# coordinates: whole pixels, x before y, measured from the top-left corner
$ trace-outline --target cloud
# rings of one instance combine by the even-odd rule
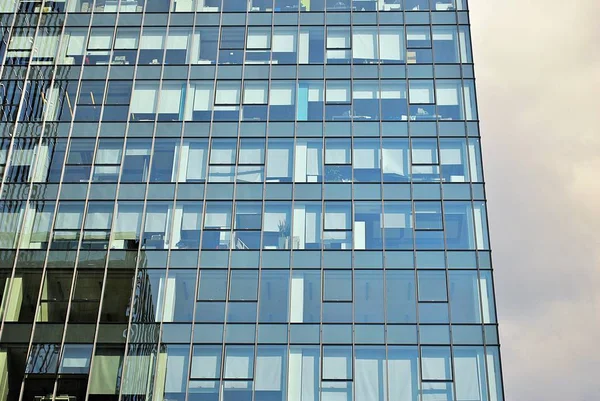
[[[600,136],[598,132],[600,106],[600,26],[597,22],[600,6],[598,0],[580,0],[573,2],[558,0],[470,0],[471,20],[492,243],[507,401],[592,401],[600,395],[600,348],[597,343],[600,338],[600,225]]]

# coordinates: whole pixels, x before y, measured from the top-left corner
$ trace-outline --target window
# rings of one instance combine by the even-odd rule
[[[354,319],[355,323],[383,323],[384,319],[384,299],[383,271],[363,271],[357,270],[354,274]]]
[[[354,27],[352,34],[352,57],[354,63],[374,63],[378,58],[378,42],[377,27]],[[330,38],[328,35],[328,48],[329,50]],[[331,41],[335,40],[332,36]]]
[[[265,27],[255,27],[253,26],[248,28],[247,49],[257,50],[269,50],[271,47],[271,28]]]
[[[352,272],[350,271],[324,270],[323,301],[352,301]]]
[[[351,96],[350,81],[334,81],[330,80],[326,82],[326,103],[351,103]]]
[[[212,113],[214,93],[212,81],[197,81],[195,82],[191,82],[188,91],[185,112],[186,114],[185,119],[188,121],[210,121]]]
[[[384,204],[384,237],[386,249],[413,249],[413,235],[412,208],[410,202],[404,202],[386,201]]]
[[[166,33],[165,28],[145,28],[142,33],[138,63],[139,64],[150,64],[155,65],[163,63],[163,52]]]
[[[267,157],[266,166],[267,182],[290,182],[292,178],[293,154],[293,140],[279,139],[269,139],[267,146]]]
[[[166,44],[165,64],[185,64],[189,62],[188,55],[188,49],[190,48],[191,36],[191,29],[171,28],[169,31]]]
[[[289,285],[289,270],[262,270],[261,275],[259,310],[259,323],[271,322],[278,323],[286,323],[288,319]]]
[[[273,31],[272,48],[272,62],[279,64],[295,64],[297,61],[297,28],[279,27],[275,27]]]
[[[321,306],[321,271],[299,270],[294,270],[292,273],[291,286],[290,323],[318,323],[320,320]]]
[[[150,81],[137,81],[135,84],[131,101],[130,115],[131,120],[143,121],[154,120],[157,108],[159,87],[157,83]]]
[[[139,245],[142,213],[143,204],[138,202],[118,202],[117,209],[117,215],[111,248],[116,249],[132,249],[137,250]]]
[[[380,47],[379,58],[382,63],[400,63],[405,59],[404,54],[404,32],[402,27],[391,27],[379,26],[379,45]],[[394,1],[398,0],[391,0]]]
[[[351,42],[350,27],[327,27],[327,39],[326,43],[327,51],[327,62],[332,63],[342,63],[346,64],[350,62],[351,54]]]
[[[181,149],[178,177],[178,182],[198,182],[206,179],[207,167],[208,141],[201,139],[184,139]]]
[[[230,278],[230,288],[229,299],[232,301],[257,301],[258,281],[258,271],[232,270]]]
[[[323,142],[319,139],[298,139],[295,147],[294,170],[294,182],[322,182],[323,151]]]
[[[287,347],[283,346],[258,345],[257,349],[256,364],[256,371],[254,381],[255,399],[258,401],[265,400],[282,401],[286,399],[286,391],[287,351]]]
[[[254,346],[227,346],[225,349],[225,356],[224,379],[252,379],[254,372]]]
[[[158,121],[176,121],[183,120],[185,93],[185,83],[181,82],[165,81],[162,86],[160,94],[158,112]]]
[[[432,29],[432,35],[435,60],[434,58],[435,63],[459,63],[459,49],[456,28],[452,27],[434,26]]]
[[[297,110],[297,119],[301,121],[315,121],[322,120],[323,116],[324,89],[322,81],[299,81],[298,87]]]
[[[227,283],[227,270],[201,270],[199,274],[199,286],[197,300],[203,300],[214,301],[226,299]]]
[[[387,369],[386,352],[385,347],[356,347],[355,350],[355,396],[357,400],[363,400],[382,401],[386,399],[386,387],[388,379],[387,374]],[[406,380],[407,376],[389,376],[389,381],[402,381]],[[395,393],[394,397],[400,397],[399,393]],[[397,399],[402,400],[402,398]]]
[[[439,202],[415,202],[415,227],[418,231],[420,229],[435,230],[439,230],[443,229],[441,205]]]
[[[353,376],[352,373],[352,347],[348,346],[323,346],[323,369],[322,376],[323,380],[351,380]]]
[[[382,162],[383,178],[384,182],[398,182],[407,181],[410,179],[409,164],[408,140],[402,139],[384,138],[382,142]]]
[[[296,86],[295,82],[287,81],[274,81],[271,83],[269,105],[270,103],[270,120],[275,121],[293,121],[295,117],[295,88]]]
[[[190,376],[192,379],[219,379],[221,374],[221,346],[197,345],[193,347],[191,372]]]
[[[418,274],[419,285],[418,289],[419,293],[419,301],[432,301],[447,302],[446,275],[444,271],[419,271]]]
[[[61,374],[87,374],[89,371],[92,349],[92,345],[82,344],[65,344],[63,349],[62,360],[61,360],[58,373]]]
[[[121,182],[145,182],[147,179],[150,166],[151,140],[145,139],[137,139],[133,138],[127,140],[123,162],[123,169],[121,177]]]
[[[240,142],[240,153],[238,163],[241,164],[265,164],[265,141],[262,139],[241,139]]]
[[[452,380],[452,373],[450,351],[450,347],[432,347],[422,346],[421,351],[422,379],[425,380]]]

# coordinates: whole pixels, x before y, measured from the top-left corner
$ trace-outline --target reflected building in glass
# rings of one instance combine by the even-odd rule
[[[460,0],[0,0],[0,163],[1,189],[0,212],[0,401],[504,401],[503,396],[467,3]]]

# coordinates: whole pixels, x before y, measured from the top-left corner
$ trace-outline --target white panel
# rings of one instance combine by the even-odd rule
[[[478,205],[475,205],[474,210],[474,223],[475,229],[476,245],[477,249],[481,250],[485,249],[485,245],[484,236],[485,235],[484,231],[487,227],[484,227],[484,221],[485,217],[481,207],[478,207]]]
[[[230,104],[234,104],[236,105],[240,103],[240,88],[239,83],[228,84],[222,83],[218,83],[215,104],[222,104],[226,105]]]
[[[297,32],[289,30],[278,30],[276,29],[273,35],[272,48],[272,52],[296,52],[296,46]]]
[[[304,303],[304,278],[300,276],[298,277],[292,277],[291,284],[291,294],[290,317],[290,323],[303,323]]]
[[[419,149],[413,148],[412,151],[412,156],[413,164],[434,164],[434,160],[435,158],[432,150],[430,149]]]
[[[118,30],[114,48],[116,49],[135,49],[138,47],[139,33],[138,31],[128,31]]]
[[[456,38],[454,32],[450,32],[442,31],[442,32],[434,30],[432,36],[433,40],[436,41],[440,40],[448,41],[452,41]]]
[[[379,149],[363,148],[358,148],[354,147],[354,155],[353,164],[354,168],[364,168],[368,169],[373,168],[379,168]]]
[[[195,89],[193,110],[200,111],[206,111],[210,110],[212,106],[213,92],[213,84],[196,84]]]
[[[133,207],[121,206],[116,221],[116,226],[114,230],[117,233],[132,233],[137,232],[140,226],[141,218],[141,213],[137,207]]]
[[[82,55],[84,51],[85,35],[84,33],[77,34],[77,33],[73,34],[73,32],[69,37],[66,55],[69,56]]]
[[[180,112],[182,95],[182,84],[167,84],[169,85],[164,85],[160,93],[159,113],[172,113],[177,114]]]
[[[174,319],[175,308],[176,294],[176,281],[174,277],[171,277],[166,280],[166,290],[164,302],[163,316],[162,321],[165,322],[172,322]],[[158,307],[157,310],[161,310]]]
[[[306,182],[307,170],[307,143],[299,143],[295,145],[294,168],[294,182]]]
[[[363,30],[359,30],[357,33],[356,29],[353,34],[352,48],[353,52],[353,58],[358,59],[373,59],[377,58],[377,37],[376,32],[366,32]]]
[[[100,229],[98,230],[110,229],[112,222],[112,210],[110,211],[102,211],[92,212],[88,213],[85,224],[85,229]]]
[[[158,95],[158,85],[151,83],[137,83],[134,89],[131,102],[130,111],[132,113],[154,113],[156,110],[156,106]]]
[[[401,212],[391,212],[393,211],[388,212],[384,212],[384,216],[385,228],[407,228],[411,225],[406,223],[409,219],[409,214]]]
[[[410,103],[433,103],[433,95],[431,92],[431,88],[427,87],[417,87],[413,85],[410,88]]]
[[[323,88],[321,84],[317,85],[310,85],[308,89],[308,101],[313,102],[323,101]]]
[[[345,211],[326,211],[325,216],[325,229],[345,229],[350,228],[350,217],[349,212]]]
[[[377,85],[368,84],[362,83],[355,83],[353,86],[353,91],[352,95],[353,99],[377,99],[378,97],[379,89]]]
[[[385,360],[370,359],[356,358],[355,363],[355,399],[358,401],[379,401],[386,400],[381,390],[385,387],[385,374],[384,369],[380,369],[380,365],[385,364]]]
[[[412,386],[417,381],[416,372],[413,372],[410,359],[390,359],[388,362],[388,377],[390,401],[411,401],[417,398],[417,389]]]
[[[463,355],[454,357],[455,384],[457,397],[458,401],[467,400],[476,400],[485,399],[480,387],[479,380],[483,378],[479,363],[476,353],[472,355]],[[465,353],[462,351],[458,353]]]
[[[327,49],[349,49],[351,45],[350,38],[350,34],[348,29],[342,29],[330,28],[327,32]]]
[[[112,148],[98,148],[96,155],[95,164],[119,164],[121,161],[121,150],[119,147],[118,151]]]
[[[32,34],[30,35],[18,35],[11,38],[9,46],[9,50],[13,50],[17,51],[24,50],[28,50],[32,49],[33,45],[33,33],[31,30]]]
[[[348,367],[350,362],[347,356],[341,355],[330,356],[324,355],[323,358],[323,378],[332,379],[347,379],[348,373]]]
[[[264,356],[258,355],[256,361],[255,388],[256,391],[281,391],[282,387],[281,379],[282,375],[283,361],[281,356]]]
[[[267,155],[267,174],[270,178],[283,177],[290,177],[289,165],[290,167],[290,157],[291,149],[283,148],[269,148]]]
[[[385,60],[403,60],[403,41],[401,36],[402,32],[381,31],[380,34],[380,59]]]
[[[201,210],[195,207],[190,207],[186,208],[183,208],[182,227],[183,230],[199,230],[201,225],[201,219],[202,215]]]
[[[398,83],[383,83],[381,90],[381,99],[406,99],[406,90],[405,85]]]
[[[412,31],[414,32],[407,32],[407,40],[412,41],[424,41],[429,39],[429,35],[427,33],[423,32],[418,32]]]
[[[263,82],[257,83],[247,82],[244,86],[244,91],[243,104],[267,104],[267,93],[268,82]]]
[[[293,84],[284,84],[272,83],[270,91],[270,105],[294,105],[294,88]]]
[[[187,30],[183,31],[175,30],[177,31],[170,31],[167,40],[167,49],[176,50],[174,49],[182,50],[186,50],[188,47],[189,38],[190,34]]]
[[[92,31],[89,40],[88,49],[110,49],[112,46],[112,36],[113,38],[112,32],[104,32],[106,31],[96,32]]]
[[[167,224],[168,208],[167,206],[163,207],[153,207],[147,211],[145,225],[145,232],[165,232],[166,224]]]
[[[165,37],[165,31],[157,29],[145,29],[142,35],[140,47],[142,49],[162,49],[163,44]]]
[[[355,249],[366,249],[366,222],[362,221],[356,221],[354,224],[354,241]]]
[[[302,64],[307,64],[309,61],[309,48],[310,44],[309,37],[309,33],[307,32],[300,32],[299,49],[298,54],[299,52],[299,63]]]
[[[450,165],[458,165],[463,163],[462,158],[461,149],[456,148],[452,149],[453,148],[447,149],[440,149],[440,154],[441,164]]]
[[[196,147],[192,146],[189,146],[188,155],[188,161],[186,169],[186,178],[191,180],[194,179],[204,179],[206,176],[206,162],[207,150],[203,147]]]
[[[271,30],[269,29],[255,28],[251,27],[248,32],[247,43],[247,49],[270,49]]]
[[[178,393],[185,392],[185,386],[187,383],[187,354],[185,355],[167,355],[166,374],[165,393]]]
[[[58,46],[58,41],[59,37],[52,35],[44,35],[43,33],[39,33],[34,47],[35,57],[55,57]]]
[[[329,82],[326,88],[326,102],[350,102],[350,90],[347,84],[340,84]]]
[[[209,379],[218,378],[220,374],[219,357],[216,355],[193,355],[192,362],[191,377],[196,379],[200,379],[204,378]]]
[[[459,88],[455,85],[446,85],[442,83],[437,85],[436,90],[437,104],[441,106],[454,106],[459,105]]]
[[[229,379],[242,378],[249,378],[253,375],[250,371],[251,364],[250,363],[250,356],[242,355],[227,355],[225,362],[225,370],[224,377]]]

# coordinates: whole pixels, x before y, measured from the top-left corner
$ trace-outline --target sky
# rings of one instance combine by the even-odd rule
[[[600,234],[600,43],[600,0],[470,0],[473,46],[494,267],[506,396],[506,401],[600,401]]]

